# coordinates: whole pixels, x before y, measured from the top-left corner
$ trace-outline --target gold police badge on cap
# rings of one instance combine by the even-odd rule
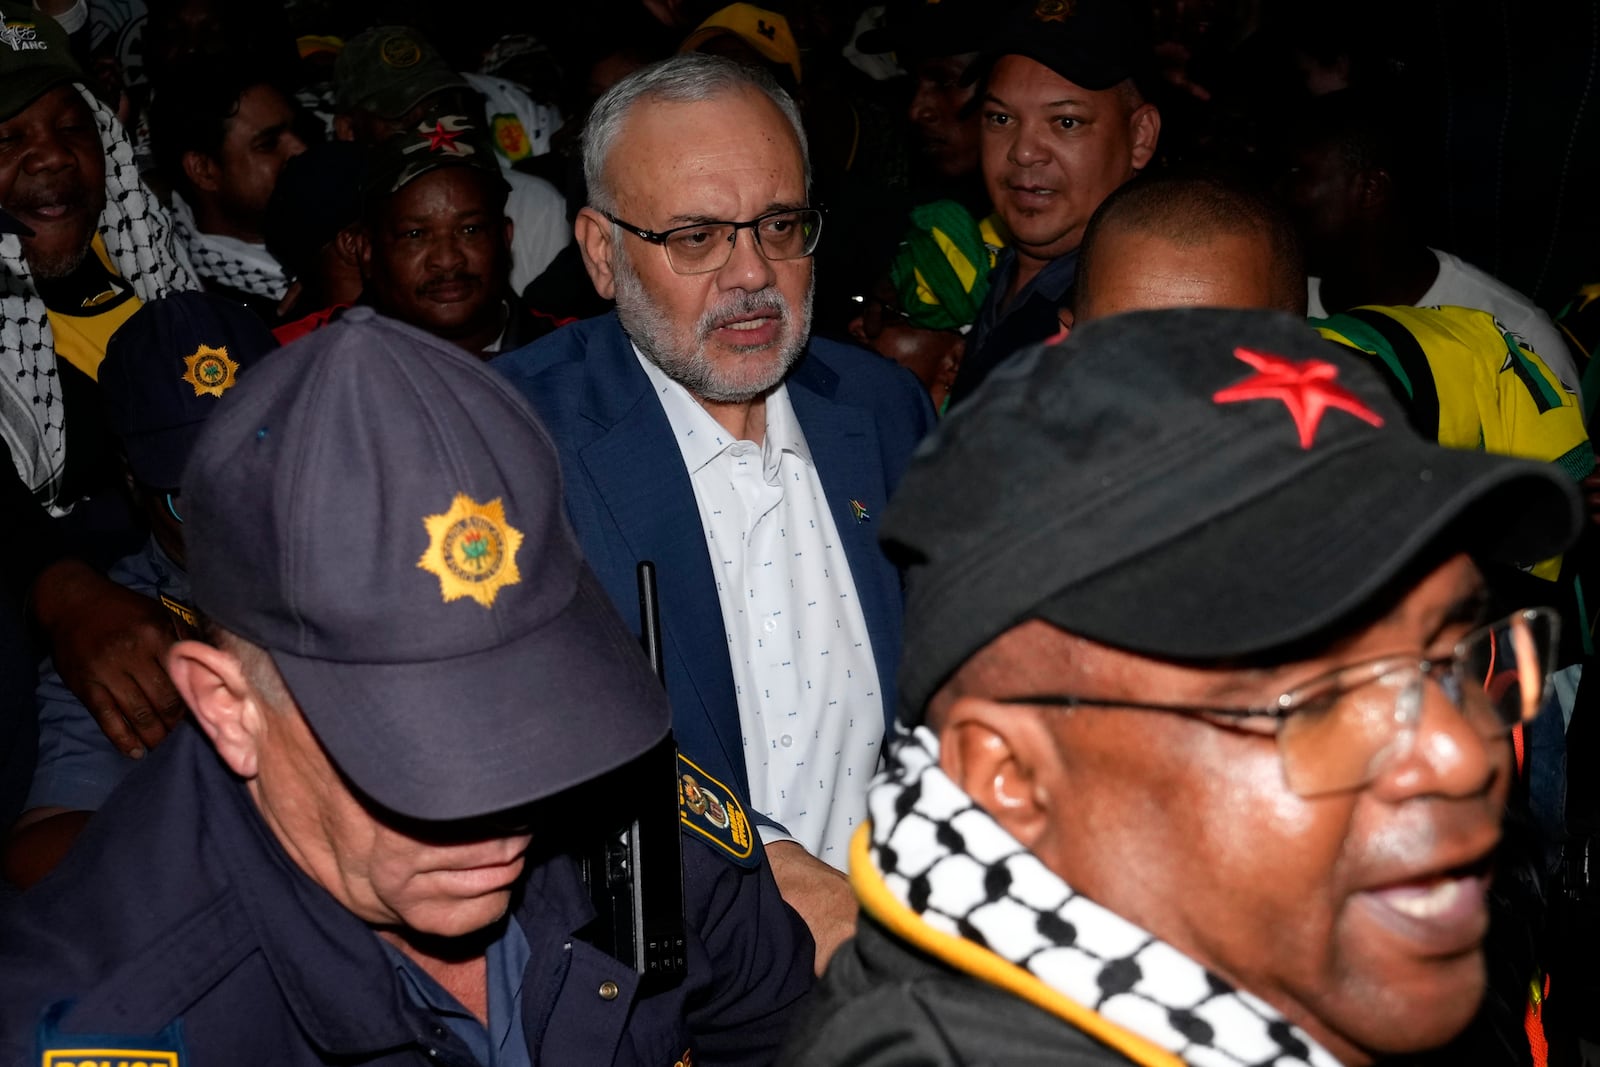
[[[521,576],[514,557],[525,536],[507,521],[500,497],[481,505],[465,494],[458,493],[445,513],[424,517],[424,523],[431,542],[416,566],[439,577],[443,601],[448,602],[469,596],[486,608],[491,607],[501,588],[519,583]]]
[[[224,392],[235,384],[238,364],[229,358],[226,346],[215,348],[201,344],[194,353],[184,358],[186,370],[181,379],[194,387],[196,397],[208,394],[221,398]]]

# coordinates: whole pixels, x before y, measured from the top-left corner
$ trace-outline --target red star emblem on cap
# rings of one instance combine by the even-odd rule
[[[435,152],[444,149],[451,152],[456,151],[455,141],[461,136],[462,130],[447,130],[443,125],[442,121],[437,120],[433,130],[425,133],[429,140],[429,152]]]
[[[1223,404],[1262,399],[1278,400],[1284,403],[1296,425],[1302,449],[1310,450],[1323,415],[1331,408],[1342,410],[1373,426],[1382,426],[1384,420],[1353,393],[1336,383],[1338,368],[1332,364],[1318,359],[1294,360],[1241,347],[1234,350],[1236,358],[1255,368],[1258,373],[1213,395],[1213,402]]]

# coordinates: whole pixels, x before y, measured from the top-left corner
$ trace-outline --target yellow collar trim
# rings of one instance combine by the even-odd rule
[[[863,909],[900,938],[956,968],[1008,992],[1063,1020],[1145,1067],[1183,1067],[1183,1061],[1166,1050],[1112,1022],[1047,985],[1036,976],[972,942],[934,929],[893,895],[879,873],[871,857],[870,823],[864,823],[856,832],[851,843],[850,880]]]

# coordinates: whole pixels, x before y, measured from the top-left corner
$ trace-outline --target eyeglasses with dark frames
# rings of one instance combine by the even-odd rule
[[[820,208],[808,207],[770,212],[746,222],[707,221],[656,232],[638,227],[608,213],[602,213],[609,221],[644,241],[661,246],[673,271],[686,276],[720,270],[730,260],[739,229],[751,229],[757,247],[768,260],[778,261],[804,258],[813,254],[820,237],[822,214]]]

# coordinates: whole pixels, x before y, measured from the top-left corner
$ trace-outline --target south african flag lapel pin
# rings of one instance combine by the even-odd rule
[[[858,524],[871,521],[871,516],[866,506],[860,501],[852,498],[849,503],[855,519]]]

